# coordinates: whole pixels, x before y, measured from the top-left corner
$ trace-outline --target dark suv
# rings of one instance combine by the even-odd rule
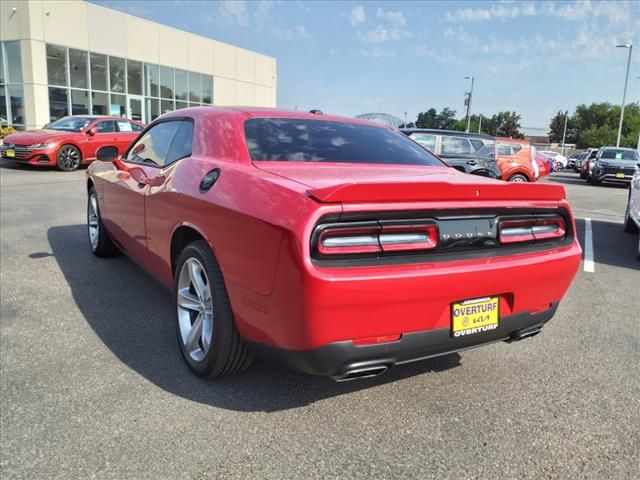
[[[589,176],[591,184],[596,185],[603,182],[624,183],[630,183],[636,170],[636,165],[639,160],[638,152],[634,149],[614,147],[604,147],[599,150],[595,159],[590,167]]]
[[[501,179],[501,173],[495,158],[482,156],[478,153],[484,146],[495,144],[495,139],[488,135],[457,131],[430,129],[401,129],[401,132],[443,159],[454,168],[465,173]]]

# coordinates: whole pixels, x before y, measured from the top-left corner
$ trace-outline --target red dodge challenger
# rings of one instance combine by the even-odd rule
[[[121,157],[112,146],[99,149],[98,160],[88,170],[88,232],[92,253],[101,257],[123,251],[173,290],[179,346],[188,365],[198,375],[212,377],[238,372],[249,365],[254,353],[275,359],[299,371],[346,380],[381,374],[390,367],[498,341],[513,341],[533,336],[551,319],[578,269],[582,256],[571,211],[562,185],[515,184],[460,173],[399,132],[380,125],[347,118],[274,109],[200,107],[165,114],[145,129]]]

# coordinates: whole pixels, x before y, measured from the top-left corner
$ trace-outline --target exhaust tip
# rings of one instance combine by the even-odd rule
[[[541,332],[543,325],[536,325],[536,326],[514,332],[506,342],[509,343],[522,340],[526,338],[530,338],[536,335]]]
[[[389,369],[389,365],[377,365],[375,366],[364,367],[358,368],[348,369],[341,374],[333,376],[331,377],[337,382],[342,382],[361,379],[374,377],[380,375],[384,373]]]

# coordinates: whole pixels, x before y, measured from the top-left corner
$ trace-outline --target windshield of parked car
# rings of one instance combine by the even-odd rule
[[[74,132],[79,132],[89,124],[94,119],[90,117],[64,117],[53,122],[46,127],[47,129]]]
[[[250,156],[253,161],[329,162],[352,163],[397,164],[436,166],[446,166],[443,162],[400,132],[381,127],[356,123],[322,120],[291,118],[255,118],[245,121],[245,133]]]
[[[635,150],[612,149],[604,149],[600,158],[605,159],[625,160],[630,161],[638,161],[638,154]]]

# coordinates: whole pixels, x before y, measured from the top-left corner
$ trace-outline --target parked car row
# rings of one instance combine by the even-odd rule
[[[617,183],[630,184],[636,171],[639,156],[637,150],[628,148],[606,146],[599,148],[591,148],[581,154],[576,160],[575,170],[580,172],[580,177],[593,185],[598,185],[602,183]]]
[[[400,129],[404,134],[444,160],[450,165],[461,172],[501,179],[512,182],[533,182],[545,176],[551,171],[544,158],[539,156],[531,144],[523,140],[494,137],[487,135],[445,130],[423,129]]]
[[[83,115],[64,117],[53,122],[41,129],[13,133],[4,138],[0,150],[0,155],[3,159],[7,159],[22,163],[39,166],[55,166],[64,171],[72,171],[77,169],[82,165],[87,165],[96,159],[96,151],[103,145],[114,145],[121,154],[125,150],[144,128],[144,124],[137,121],[119,117],[112,117]]]

